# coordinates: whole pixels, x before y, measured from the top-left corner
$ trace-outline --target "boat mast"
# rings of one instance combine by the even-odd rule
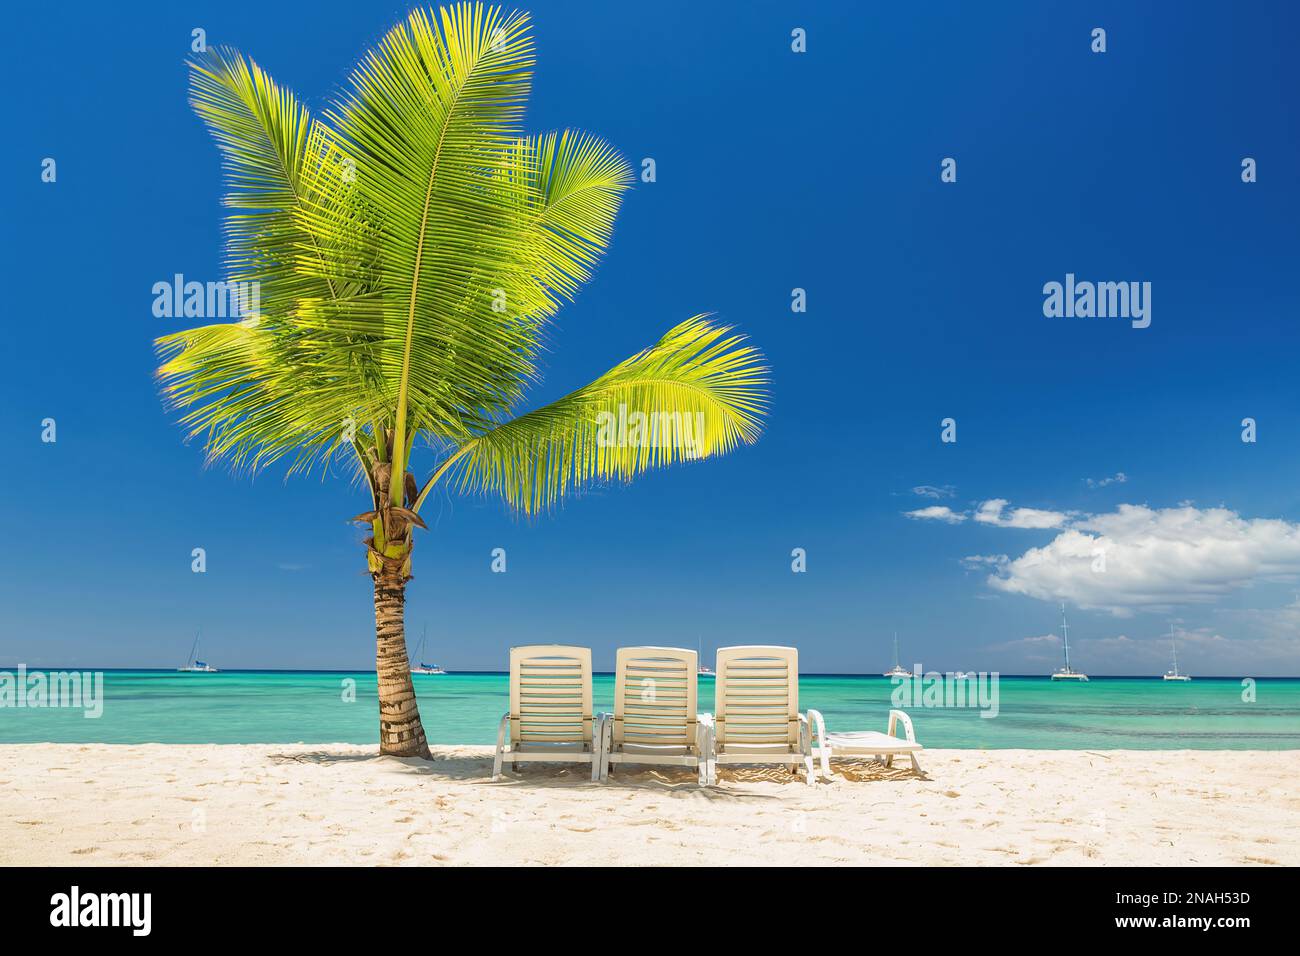
[[[201,628],[196,631],[196,636],[188,659],[185,666],[188,667],[192,665],[195,659],[197,647],[201,633]]]
[[[1065,673],[1071,673],[1069,654],[1068,637],[1068,625],[1066,618],[1065,604],[1063,602],[1061,606],[1062,616],[1062,624],[1065,665]]]
[[[899,654],[899,649],[897,633],[896,630],[893,635],[894,639],[895,662],[894,666],[896,670],[900,667]]]
[[[1171,622],[1170,630],[1171,642],[1171,646],[1173,654],[1173,676],[1179,676],[1176,652],[1176,643],[1174,635],[1174,629]]]

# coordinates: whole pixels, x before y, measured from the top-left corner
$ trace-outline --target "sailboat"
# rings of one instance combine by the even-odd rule
[[[1062,614],[1062,625],[1065,663],[1063,668],[1051,674],[1051,680],[1056,681],[1060,680],[1067,681],[1088,682],[1088,676],[1073,669],[1070,665],[1068,639],[1068,624],[1066,620],[1064,602],[1061,606]]]
[[[177,672],[194,673],[217,673],[218,669],[196,658],[196,653],[201,634],[201,630],[196,632],[196,636],[189,656],[186,663],[183,667],[177,669]]]
[[[445,675],[446,672],[437,664],[429,664],[422,661],[423,651],[427,638],[427,624],[422,630],[422,637],[414,658],[418,663],[410,667],[410,673],[413,675]]]
[[[895,659],[893,667],[882,675],[888,678],[907,678],[912,676],[911,672],[901,666],[899,659],[899,648],[897,632],[894,632],[894,657]]]
[[[702,652],[702,643],[701,639],[697,637],[697,655],[698,667],[697,672],[699,676],[711,677],[716,676],[714,670],[703,663]]]
[[[1163,680],[1170,681],[1187,682],[1191,680],[1190,676],[1184,675],[1179,672],[1176,654],[1176,644],[1173,626],[1171,623],[1170,632],[1171,647],[1173,655],[1173,669],[1163,675]]]

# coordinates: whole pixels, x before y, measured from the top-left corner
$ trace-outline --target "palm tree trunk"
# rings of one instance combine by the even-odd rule
[[[431,758],[419,713],[408,660],[404,631],[404,596],[406,578],[397,567],[387,564],[374,574],[377,655],[376,662],[380,719],[380,754]]]

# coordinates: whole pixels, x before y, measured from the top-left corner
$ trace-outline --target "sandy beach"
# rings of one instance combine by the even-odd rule
[[[1300,751],[928,751],[922,776],[868,764],[835,765],[837,779],[809,787],[779,771],[722,767],[717,788],[699,789],[692,774],[670,770],[619,770],[607,784],[593,784],[577,769],[534,764],[493,784],[487,747],[438,748],[435,762],[376,757],[372,747],[347,745],[102,745],[17,744],[0,746],[0,863],[30,865],[288,865],[595,864],[599,865],[832,864],[1300,865]]]

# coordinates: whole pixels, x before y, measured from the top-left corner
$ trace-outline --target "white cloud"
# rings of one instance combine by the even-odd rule
[[[923,485],[919,485],[912,489],[913,494],[918,496],[936,499],[951,498],[955,495],[955,488],[950,485],[939,486]]]
[[[987,581],[996,590],[1051,601],[1066,601],[1084,608],[1102,609],[1124,616],[1137,609],[1212,602],[1221,596],[1257,581],[1300,575],[1300,525],[1277,519],[1246,519],[1225,508],[1200,509],[1184,507],[1156,510],[1145,506],[1125,504],[1110,513],[1077,518],[1048,544],[1030,550],[996,568]],[[1104,571],[1099,569],[1098,555],[1104,556]]]
[[[1114,484],[1119,484],[1126,483],[1128,479],[1127,475],[1121,471],[1112,476],[1100,479],[1085,478],[1084,481],[1089,488],[1102,488]]]
[[[1006,511],[1007,499],[994,498],[983,502],[976,511],[973,517],[976,522],[1000,527],[1026,529],[1052,529],[1062,527],[1071,517],[1065,512],[1028,508],[1017,508]]]
[[[903,513],[907,517],[920,520],[937,520],[952,524],[960,523],[966,519],[966,515],[952,510],[947,506],[936,505]]]
[[[936,520],[951,524],[961,523],[971,516],[975,522],[998,527],[1021,529],[1054,529],[1063,526],[1071,517],[1070,513],[1030,508],[1014,508],[1007,511],[1007,499],[994,498],[984,502],[972,513],[955,511],[947,506],[935,505],[903,513],[906,517],[924,520]],[[926,488],[930,486],[920,486],[915,492],[920,493],[919,488]]]

